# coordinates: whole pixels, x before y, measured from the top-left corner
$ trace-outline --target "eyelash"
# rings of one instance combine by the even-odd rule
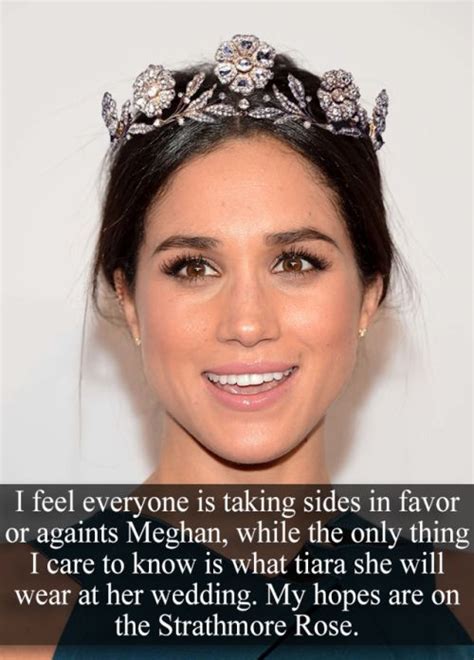
[[[210,265],[207,259],[201,254],[197,255],[193,254],[184,254],[164,262],[161,267],[161,271],[165,274],[172,277],[189,282],[193,282],[204,279],[207,275],[198,275],[194,277],[185,276],[178,273],[186,266],[191,264],[196,265]],[[274,268],[286,260],[295,259],[299,258],[308,262],[314,268],[292,272],[286,272],[287,275],[302,276],[312,274],[316,271],[322,271],[326,270],[330,267],[330,263],[324,258],[313,254],[304,249],[299,248],[284,251],[279,255],[273,267]]]

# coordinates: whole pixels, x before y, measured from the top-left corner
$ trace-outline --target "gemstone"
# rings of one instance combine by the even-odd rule
[[[340,107],[335,105],[331,105],[327,111],[327,115],[330,120],[335,121],[340,121],[342,118],[342,113]]]
[[[258,50],[255,56],[256,61],[262,66],[267,67],[267,68],[273,66],[274,60],[274,56],[275,52],[273,48],[267,45],[262,45]]]
[[[303,124],[306,129],[309,129],[311,126],[311,122],[309,120],[305,120]]]
[[[353,100],[357,100],[360,96],[360,92],[358,88],[353,84],[348,85],[344,91],[345,91],[345,96]]]
[[[318,90],[317,94],[320,101],[321,109],[326,110],[330,107],[332,102],[331,99],[331,95],[327,92],[321,91],[323,90]]]
[[[153,85],[149,87],[146,93],[149,98],[153,98],[157,95],[158,91],[158,87],[155,85]]]
[[[331,92],[331,96],[333,100],[337,102],[341,102],[345,100],[345,95],[342,89],[338,88],[336,88]]]
[[[247,72],[251,69],[253,65],[251,60],[249,58],[243,57],[245,58],[239,58],[236,62],[236,67],[238,71],[243,72]]]
[[[350,73],[343,70],[338,70],[336,76],[338,80],[338,82],[342,84],[344,86],[350,84],[352,80],[352,76]]]
[[[239,93],[244,95],[248,95],[252,93],[255,87],[253,82],[249,75],[245,74],[238,74],[232,82],[230,86],[231,90]]]
[[[236,35],[232,41],[236,44],[239,51],[242,55],[247,55],[253,53],[257,46],[259,41],[254,35]]]
[[[323,87],[329,91],[330,91],[335,87],[336,83],[336,79],[332,72],[331,72],[324,75],[322,83]]]
[[[168,71],[163,71],[157,80],[157,83],[161,89],[166,89],[173,88],[175,85],[175,81],[170,72]]]
[[[219,79],[221,83],[226,84],[230,83],[234,78],[237,72],[235,68],[232,64],[226,63],[222,63],[215,68],[215,72]]]
[[[218,49],[216,53],[215,58],[218,62],[227,61],[231,60],[234,55],[234,49],[230,42],[223,42]]]
[[[248,109],[250,105],[250,102],[246,99],[244,98],[239,101],[238,104],[239,107],[244,110]]]
[[[259,67],[254,67],[250,74],[255,83],[257,88],[263,88],[266,84],[272,77],[272,72],[266,69]]]
[[[345,100],[341,107],[342,109],[342,114],[344,119],[349,119],[355,113],[356,107],[355,109],[355,105],[352,101],[348,100]]]
[[[281,117],[283,113],[280,109],[272,107],[259,107],[248,112],[248,115],[254,118],[261,119],[261,118],[268,119],[276,119]]]

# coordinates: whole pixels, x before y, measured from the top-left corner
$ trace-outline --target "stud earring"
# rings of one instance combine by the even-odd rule
[[[367,329],[368,328],[360,328],[358,331],[358,335],[361,339],[362,338],[366,335]]]
[[[140,346],[141,345],[141,341],[140,337],[136,336],[138,337],[134,337],[134,340],[137,346]]]

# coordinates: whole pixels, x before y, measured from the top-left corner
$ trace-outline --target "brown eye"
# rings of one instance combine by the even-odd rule
[[[315,274],[319,271],[324,271],[330,267],[330,263],[325,258],[309,252],[303,249],[285,251],[281,253],[272,269],[272,272],[280,274],[284,273],[299,276]]]
[[[217,271],[204,260],[200,258],[185,259],[187,261],[183,264],[182,262],[177,264],[174,268],[173,275],[184,280],[193,281],[200,280],[208,277],[217,276]]]
[[[203,277],[206,273],[206,268],[205,264],[201,263],[189,263],[185,268],[185,276],[191,278]]]
[[[220,275],[217,269],[210,264],[203,256],[184,255],[163,263],[161,267],[162,272],[169,276],[184,282],[193,283],[201,282],[210,277],[219,277]]]
[[[302,259],[298,257],[292,257],[290,258],[285,258],[282,262],[284,272],[300,272],[303,268]]]
[[[282,255],[275,266],[274,271],[278,273],[301,274],[314,270],[314,266],[308,259],[296,254],[291,254],[287,255]]]

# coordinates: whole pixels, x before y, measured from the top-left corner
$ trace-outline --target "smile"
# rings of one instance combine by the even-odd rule
[[[215,373],[210,371],[203,374],[208,388],[219,402],[235,410],[252,411],[259,410],[273,404],[287,391],[290,384],[294,379],[294,374],[299,369],[296,365],[281,371],[250,372],[237,374],[229,373]]]

